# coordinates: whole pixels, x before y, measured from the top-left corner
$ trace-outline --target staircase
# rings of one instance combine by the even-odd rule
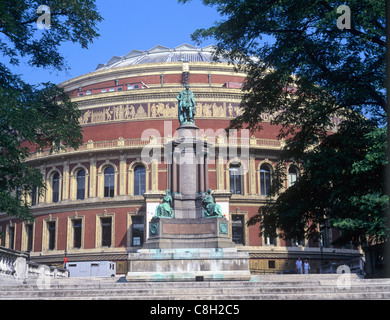
[[[125,278],[73,278],[51,279],[45,282],[41,279],[30,279],[25,283],[14,281],[0,281],[0,300],[76,300],[80,299],[87,300],[326,300],[357,299],[361,300],[374,299],[390,299],[390,279],[360,279],[354,274],[313,274],[311,275],[263,275],[253,276],[250,281],[183,282],[126,282]]]

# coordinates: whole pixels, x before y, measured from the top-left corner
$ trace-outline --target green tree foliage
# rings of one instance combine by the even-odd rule
[[[259,214],[250,219],[250,225],[261,223],[261,234],[270,230],[281,230],[281,236],[288,239],[300,239],[305,237],[317,240],[321,234],[320,226],[335,226],[341,231],[341,235],[337,240],[338,244],[350,243],[359,244],[370,242],[379,242],[386,239],[386,222],[384,212],[388,204],[388,197],[383,193],[385,183],[383,172],[387,164],[386,155],[386,133],[384,128],[377,128],[365,120],[354,121],[346,120],[341,124],[338,132],[327,137],[315,148],[305,153],[302,162],[301,175],[294,185],[278,195],[275,200],[271,197],[267,200],[267,204],[259,209]],[[279,190],[275,184],[272,195],[276,195]]]
[[[387,153],[387,136],[385,128],[378,128],[366,134],[365,134],[361,142],[367,143],[363,153],[363,159],[357,160],[352,164],[351,175],[351,188],[347,194],[348,198],[344,201],[347,203],[346,210],[338,212],[338,214],[332,216],[332,224],[343,232],[342,236],[338,241],[344,242],[353,239],[355,243],[360,243],[357,241],[359,237],[367,235],[369,242],[379,243],[387,239],[388,229],[388,218],[384,213],[389,203],[389,197],[382,192],[385,188],[384,170],[388,164]]]
[[[7,64],[18,65],[21,57],[29,57],[29,65],[36,67],[54,68],[58,70],[64,70],[66,63],[59,51],[59,47],[63,42],[70,41],[80,44],[83,48],[87,48],[94,38],[98,36],[96,24],[103,19],[96,10],[94,2],[89,0],[75,1],[59,1],[1,0],[0,5],[0,48],[3,58],[0,64],[0,211],[24,219],[33,219],[24,195],[29,194],[36,188],[42,191],[45,187],[43,181],[41,172],[25,162],[31,151],[49,148],[53,151],[67,147],[77,148],[82,142],[81,127],[78,120],[81,114],[76,104],[71,102],[69,97],[62,88],[50,83],[43,83],[38,86],[25,83],[18,75],[13,74]],[[41,5],[46,5],[51,8],[50,30],[38,30],[36,22],[41,14],[37,14],[37,8]]]
[[[231,122],[230,128],[248,128],[254,131],[262,129],[261,113],[273,114],[272,124],[280,126],[279,138],[284,138],[287,143],[274,178],[274,194],[277,195],[282,180],[281,160],[295,160],[304,164],[305,170],[294,187],[279,194],[276,201],[270,201],[251,222],[262,222],[260,228],[262,233],[267,226],[271,230],[277,227],[284,231],[286,237],[318,236],[317,224],[326,216],[334,225],[343,230],[342,241],[350,240],[356,242],[365,235],[380,239],[384,238],[384,208],[388,202],[382,182],[364,194],[366,179],[376,176],[377,180],[383,178],[382,166],[376,163],[365,167],[375,152],[369,148],[369,139],[380,138],[374,127],[385,125],[388,112],[386,102],[385,77],[385,2],[378,0],[352,0],[347,3],[351,13],[351,27],[341,29],[336,24],[342,14],[337,12],[337,8],[344,3],[326,0],[296,1],[280,0],[203,0],[204,5],[216,7],[222,18],[209,28],[196,30],[191,37],[199,42],[208,37],[216,39],[217,54],[222,55],[249,74],[243,87],[242,114]],[[344,120],[337,133],[329,136],[329,129],[333,127],[335,118]],[[371,121],[364,121],[356,114],[365,116]],[[384,162],[386,157],[381,153],[380,159]],[[184,4],[191,0],[178,0]],[[348,188],[355,188],[350,193]]]

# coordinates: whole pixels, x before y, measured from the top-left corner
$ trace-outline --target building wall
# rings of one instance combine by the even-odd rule
[[[83,112],[80,121],[83,127],[83,144],[79,149],[51,154],[47,151],[32,153],[29,162],[44,174],[47,188],[31,208],[36,221],[32,223],[33,237],[31,255],[35,259],[45,259],[49,263],[59,263],[66,253],[76,259],[86,259],[91,256],[95,259],[112,259],[121,263],[121,268],[125,268],[126,252],[140,248],[139,244],[133,245],[133,227],[131,222],[141,216],[146,221],[146,203],[143,195],[134,195],[134,169],[137,164],[145,167],[145,192],[161,192],[161,198],[167,186],[167,164],[161,158],[154,164],[142,157],[146,144],[163,156],[163,145],[173,137],[178,126],[176,94],[184,88],[180,83],[182,76],[182,63],[170,63],[129,67],[96,72],[69,80],[62,85],[70,94]],[[190,82],[197,104],[196,124],[200,129],[199,137],[207,140],[215,146],[214,154],[210,155],[208,171],[210,188],[216,191],[230,191],[229,166],[239,162],[245,170],[241,178],[242,194],[233,194],[230,199],[228,218],[233,229],[232,218],[242,217],[243,236],[241,245],[247,250],[272,247],[279,248],[318,248],[319,244],[306,241],[298,246],[279,238],[271,240],[259,236],[258,226],[247,227],[246,222],[258,212],[258,208],[265,202],[266,196],[261,195],[260,180],[260,166],[267,163],[273,169],[284,142],[276,139],[280,128],[269,123],[273,115],[263,115],[263,131],[252,134],[244,130],[237,132],[238,140],[225,138],[224,129],[228,127],[230,120],[241,113],[239,105],[242,95],[240,86],[245,80],[245,75],[236,73],[227,64],[190,63]],[[24,251],[28,245],[26,223],[2,214],[0,218],[0,230],[6,235],[1,240],[1,245]],[[106,217],[112,217],[112,244],[108,247],[101,247],[101,221]],[[108,166],[113,166],[115,180],[114,197],[104,197],[104,169]],[[76,200],[76,174],[79,169],[85,169],[85,200]],[[73,220],[82,220],[81,248],[73,248]],[[59,172],[59,201],[53,203],[52,177]],[[55,241],[53,249],[49,249],[50,232],[47,227],[49,222],[55,222]],[[142,83],[146,85],[136,90],[127,90],[126,83]],[[278,268],[284,263],[279,257]],[[228,152],[237,148],[236,155]],[[164,74],[162,87],[160,74]],[[112,88],[116,91],[100,92]],[[292,163],[286,163],[286,171]],[[143,242],[147,236],[145,229]],[[257,265],[253,259],[253,268]]]

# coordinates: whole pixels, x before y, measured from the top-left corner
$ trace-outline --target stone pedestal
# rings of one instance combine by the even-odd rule
[[[249,254],[246,252],[239,252],[234,248],[214,249],[201,248],[197,249],[141,249],[138,253],[129,253],[129,272],[126,278],[127,281],[205,281],[238,280],[245,281],[250,280],[251,276],[249,269]]]

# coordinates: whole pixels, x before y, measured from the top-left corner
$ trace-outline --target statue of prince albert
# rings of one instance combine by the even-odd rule
[[[189,86],[187,83],[185,86],[185,90],[183,90],[177,95],[178,105],[178,116],[180,124],[180,125],[189,124],[195,124],[194,117],[196,113],[196,103],[195,101],[193,92],[189,90]]]

